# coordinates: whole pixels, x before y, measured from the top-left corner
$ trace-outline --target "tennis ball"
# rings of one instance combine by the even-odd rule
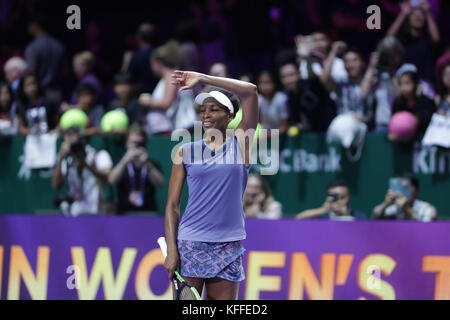
[[[88,121],[88,117],[84,111],[74,108],[76,109],[71,109],[64,112],[60,119],[60,125],[61,129],[65,130],[71,127],[75,126],[84,129],[87,127]]]
[[[260,130],[264,128],[260,123],[258,123],[255,131],[255,138],[259,137],[260,131]]]
[[[239,109],[234,118],[228,125],[227,128],[230,129],[237,129],[242,119],[242,109]],[[259,122],[255,130],[255,134],[254,138],[260,137],[259,136],[260,130],[264,128]]]
[[[233,120],[229,123],[227,128],[234,129],[236,129],[241,121],[242,119],[242,109],[239,109],[235,116]]]
[[[101,127],[104,132],[109,132],[113,130],[113,129],[120,130],[126,130],[128,127],[129,122],[128,117],[124,112],[117,110],[113,110],[108,112],[102,117],[101,123]]]
[[[288,130],[288,132],[287,132],[289,136],[293,137],[298,135],[299,133],[299,129],[295,126],[291,126]]]

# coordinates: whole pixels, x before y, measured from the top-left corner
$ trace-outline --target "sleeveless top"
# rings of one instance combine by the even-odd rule
[[[242,240],[246,238],[243,207],[242,203],[244,191],[246,187],[250,165],[246,165],[237,141],[236,135],[228,138],[222,148],[214,151],[206,146],[203,139],[191,143],[187,143],[182,146],[183,160],[183,165],[186,171],[189,193],[188,204],[181,218],[178,229],[178,240],[186,240],[208,242],[226,242]]]

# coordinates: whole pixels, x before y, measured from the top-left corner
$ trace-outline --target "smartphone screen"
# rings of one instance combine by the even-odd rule
[[[331,202],[336,202],[338,199],[338,194],[336,193],[328,193],[328,197],[332,198],[331,199]]]
[[[410,186],[410,182],[409,181],[407,185],[404,185],[404,183],[405,179],[401,178],[391,178],[389,181],[389,189],[404,196],[409,199],[411,196]]]

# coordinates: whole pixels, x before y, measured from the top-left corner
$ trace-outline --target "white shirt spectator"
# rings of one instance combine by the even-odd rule
[[[376,125],[388,126],[390,121],[391,115],[391,107],[395,98],[395,93],[391,78],[388,72],[384,72],[379,75],[379,80],[378,85],[375,90],[374,95],[377,102],[375,113],[375,121]]]
[[[197,115],[193,106],[194,98],[191,90],[185,90],[183,91],[177,91],[177,94],[171,106],[167,111],[159,110],[150,110],[146,116],[146,123],[144,127],[147,135],[151,135],[176,129],[182,129],[180,128],[188,129],[194,125],[194,123],[197,119]],[[153,101],[159,101],[164,99],[165,90],[166,84],[164,79],[160,79],[152,94]]]
[[[71,205],[70,210],[70,215],[75,216],[82,214],[98,214],[99,212],[102,193],[102,185],[95,175],[88,168],[83,168],[80,176],[74,159],[70,156],[62,160],[61,167],[61,172],[68,182],[69,190],[69,196],[73,197],[74,201]],[[86,162],[90,165],[95,165],[97,170],[104,170],[112,168],[113,164],[110,156],[108,152],[104,150],[97,151],[88,144],[85,149],[86,151]]]
[[[289,118],[289,113],[287,103],[288,98],[286,94],[278,90],[270,101],[261,95],[259,95],[259,109],[261,113],[261,117],[263,122],[266,129],[279,129],[281,125],[281,121]]]
[[[280,202],[276,201],[272,201],[267,207],[264,211],[260,211],[256,213],[256,218],[265,219],[278,219],[282,218],[282,206]]]
[[[436,218],[436,210],[434,206],[422,200],[416,199],[413,204],[412,208],[413,214],[413,220],[425,222],[430,222]],[[388,218],[394,218],[402,220],[406,219],[406,215],[397,205],[393,204],[385,208],[384,216]]]
[[[336,57],[333,62],[331,73],[331,77],[336,83],[348,81],[348,76],[347,72],[345,68],[344,61],[340,58]],[[307,66],[307,62],[304,60],[302,60],[299,67],[302,79],[308,79],[309,77]],[[323,67],[319,62],[314,62],[310,65],[315,75],[321,75],[323,72]]]

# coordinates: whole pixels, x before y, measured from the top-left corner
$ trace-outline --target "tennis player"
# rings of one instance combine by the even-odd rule
[[[204,132],[203,139],[182,145],[177,152],[178,161],[174,161],[169,186],[168,198],[165,215],[165,228],[167,244],[167,257],[164,264],[171,279],[175,270],[201,294],[204,285],[207,299],[237,300],[239,282],[245,278],[243,266],[243,254],[245,250],[240,241],[246,238],[242,202],[250,165],[250,158],[253,135],[258,119],[258,98],[256,86],[250,83],[229,78],[209,76],[204,74],[177,70],[172,75],[172,84],[181,86],[180,90],[190,89],[199,84],[217,87],[208,92],[203,92],[196,96],[195,102],[200,105],[200,118]],[[242,104],[242,121],[232,135],[226,135],[227,126],[239,109]],[[189,190],[188,204],[180,220],[180,199],[186,177]]]

